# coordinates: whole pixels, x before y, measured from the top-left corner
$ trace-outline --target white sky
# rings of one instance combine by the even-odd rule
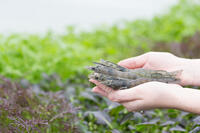
[[[75,25],[79,27],[88,29],[97,25],[104,24],[110,24],[118,22],[123,19],[124,20],[133,20],[139,18],[150,18],[156,14],[162,13],[168,9],[171,5],[175,4],[179,0],[0,0],[0,33],[24,32],[33,33],[37,32],[41,33],[46,31],[50,29],[57,32],[62,32],[67,25]]]

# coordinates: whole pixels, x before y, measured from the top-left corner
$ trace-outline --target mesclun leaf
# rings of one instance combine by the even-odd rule
[[[131,125],[128,125],[128,129],[133,130],[137,129]]]
[[[156,126],[156,123],[158,122],[153,122],[149,121],[151,122],[146,122],[140,123],[135,125],[135,129],[138,131],[142,131],[146,128],[151,127],[151,128]]]
[[[133,113],[131,112],[130,112],[125,115],[123,117],[120,123],[120,125],[124,124],[125,123],[133,117]]]
[[[75,96],[76,92],[76,90],[75,86],[69,85],[66,87],[65,86],[65,90],[64,95],[68,97],[72,97]]]
[[[171,133],[167,131],[166,131],[162,131],[162,133]]]
[[[188,115],[190,113],[188,112],[181,111],[180,115],[178,116],[182,118]]]
[[[119,114],[122,110],[123,112],[124,107],[122,105],[118,105],[120,106],[117,106],[113,108],[110,110],[109,109],[109,114],[112,115]]]
[[[200,126],[200,116],[197,116],[197,117],[193,119],[194,125],[192,126]]]
[[[197,116],[197,117],[193,119],[193,121],[195,124],[200,123],[200,116]]]
[[[189,132],[190,133],[199,133],[200,131],[200,127],[195,127],[194,129]]]
[[[147,120],[142,114],[138,112],[134,112],[133,115],[133,117],[131,117],[131,121],[132,120],[139,123],[139,122],[143,122]]]
[[[142,126],[140,127],[146,126],[150,126],[154,125],[159,121],[157,120],[153,121],[155,120],[151,120],[151,121],[140,123],[135,126],[139,127]]]
[[[113,102],[107,98],[103,98],[106,102],[109,109],[110,110],[111,110],[119,106],[120,106],[120,104],[116,102]]]
[[[153,118],[157,116],[157,115],[154,110],[146,110],[148,111],[144,111],[144,113],[145,117],[149,118]]]
[[[62,94],[62,92],[53,93],[51,92],[46,92],[40,93],[40,88],[36,88],[38,89],[37,96],[34,92],[34,87],[30,84],[26,84],[26,89],[24,84],[23,86],[19,83],[13,82],[10,80],[0,76],[0,100],[2,101],[0,104],[0,127],[1,131],[10,132],[28,132],[26,133],[33,132],[62,132],[73,133],[71,132],[80,133],[77,124],[78,118],[76,117],[77,109],[72,106],[68,101]]]
[[[176,123],[173,121],[169,121],[171,120],[167,121],[161,124],[161,126],[163,126],[174,125]]]
[[[93,93],[89,92],[81,92],[80,96],[81,96],[94,102],[98,103],[97,99],[93,96]]]
[[[175,131],[186,132],[186,130],[181,127],[177,125],[177,126],[170,128],[170,131]]]
[[[85,112],[85,116],[90,115],[88,114],[93,114],[94,115],[96,119],[98,124],[108,125],[111,129],[112,127],[112,126],[110,122],[111,122],[111,120],[107,113],[106,113],[102,111],[87,111],[89,112]]]
[[[113,132],[111,133],[121,133],[119,130],[115,129],[111,131]]]
[[[20,82],[20,85],[21,83],[22,87],[27,88],[31,85],[30,84],[28,80],[24,79],[23,78]]]

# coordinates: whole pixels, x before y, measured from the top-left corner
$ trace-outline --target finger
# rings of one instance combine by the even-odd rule
[[[107,96],[108,95],[112,92],[113,92],[113,89],[109,87],[102,84],[96,80],[92,79],[89,80],[89,81],[95,84],[99,87],[106,92]]]
[[[118,65],[120,65],[129,69],[131,69],[140,68],[144,66],[147,60],[147,55],[145,54],[142,55],[126,59],[119,62]]]
[[[119,90],[115,91],[111,88],[104,85],[95,80],[91,79],[89,81],[95,84],[100,88],[106,92],[106,97],[112,101],[115,102],[126,102],[130,101],[137,100],[140,98],[137,90],[139,89],[135,87],[133,88],[123,90]]]
[[[112,101],[121,103],[122,102],[127,102],[137,100],[141,99],[140,98],[140,96],[138,92],[138,90],[135,86],[135,88],[133,88],[122,90],[120,90],[114,91],[106,96]]]
[[[145,110],[145,108],[144,108],[142,100],[135,100],[137,101],[129,102],[121,103],[127,110],[131,112],[135,112],[143,110]]]
[[[101,95],[106,97],[107,96],[106,92],[101,89],[101,88],[97,86],[93,88],[92,91],[93,92]]]

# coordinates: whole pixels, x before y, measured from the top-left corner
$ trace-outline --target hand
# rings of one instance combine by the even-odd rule
[[[158,82],[151,82],[145,83],[129,89],[121,90],[114,90],[102,84],[95,80],[90,79],[90,81],[97,85],[92,91],[106,97],[112,101],[121,103],[123,105],[130,111],[135,111],[151,109],[158,108],[174,108],[186,111],[195,113],[200,114],[200,106],[198,106],[200,98],[200,91],[198,90],[188,88],[184,88],[179,85],[173,84],[169,84]],[[179,70],[183,70],[182,74],[180,75],[181,85],[200,85],[200,59],[186,59],[177,57],[169,53],[155,52],[150,52],[145,54],[135,57],[124,60],[119,62],[118,64],[125,67],[130,69],[141,68],[159,70],[174,71]]]
[[[125,67],[130,69],[141,68],[157,70],[164,70],[169,72],[179,70],[183,70],[180,76],[181,83],[179,84],[184,85],[200,85],[200,81],[196,80],[200,78],[200,68],[199,70],[200,64],[198,60],[198,62],[194,60],[181,58],[177,57],[172,54],[163,52],[150,52],[136,57],[126,59],[119,62],[118,64]]]
[[[179,85],[173,84],[169,84],[158,82],[151,82],[145,83],[129,89],[121,90],[114,90],[104,85],[99,83],[98,81],[92,79],[89,81],[97,85],[92,91],[106,97],[112,101],[121,103],[128,111],[136,111],[152,109],[157,108],[177,108],[179,103],[176,104],[177,98],[179,94],[183,91],[183,88]]]

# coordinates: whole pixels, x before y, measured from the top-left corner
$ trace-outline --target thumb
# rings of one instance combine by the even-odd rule
[[[125,67],[129,69],[131,69],[140,68],[144,66],[147,60],[147,55],[145,54],[142,55],[126,59],[119,62],[118,65]]]

